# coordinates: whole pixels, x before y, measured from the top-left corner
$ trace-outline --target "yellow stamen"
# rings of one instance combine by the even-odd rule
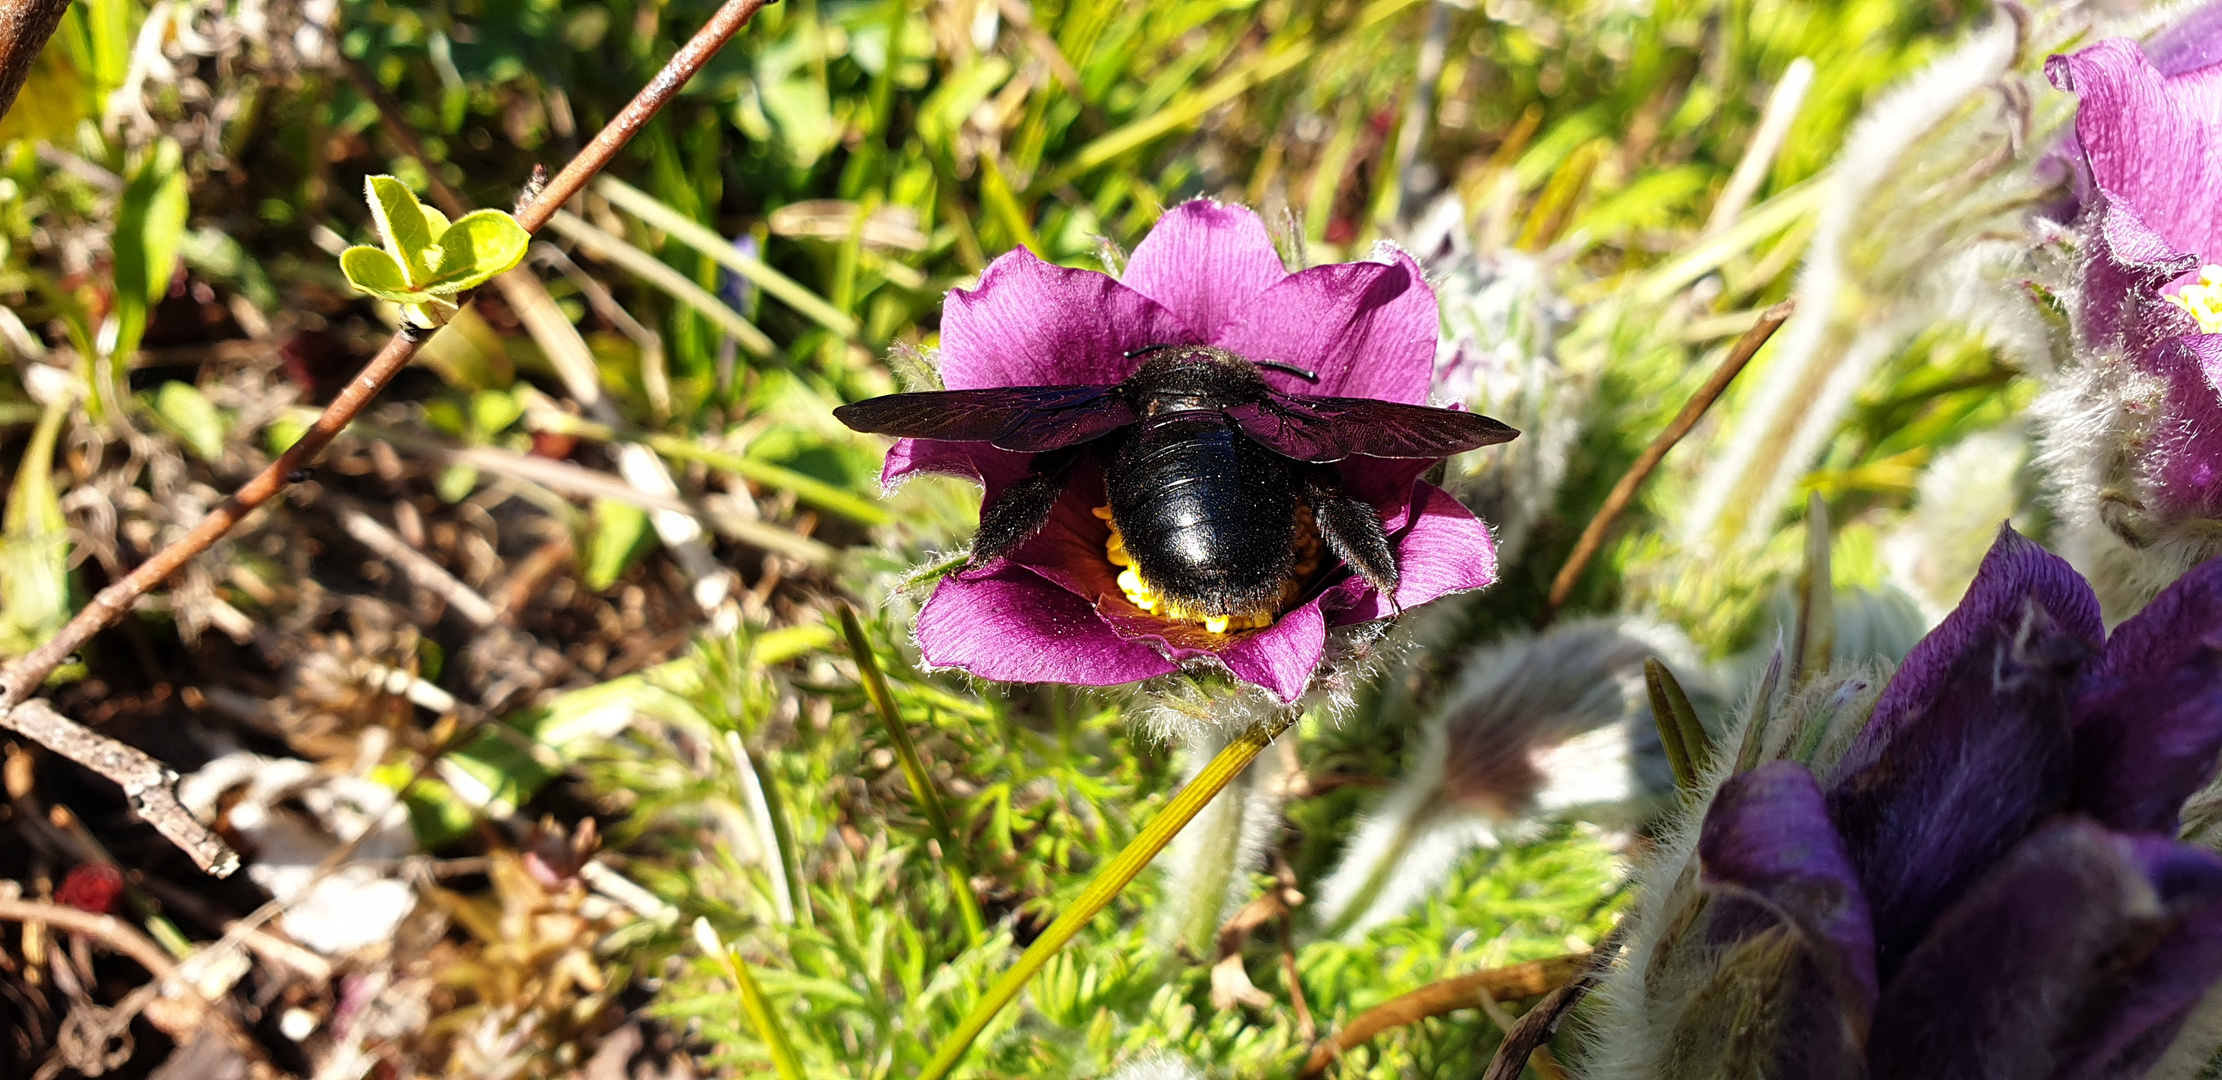
[[[2165,297],[2194,316],[2203,334],[2222,333],[2222,266],[2211,265],[2203,266],[2198,282],[2186,286],[2177,293]]]
[[[1276,620],[1277,612],[1262,612],[1228,614],[1196,609],[1163,596],[1154,586],[1142,578],[1116,524],[1112,523],[1109,506],[1095,508],[1094,514],[1111,526],[1105,545],[1107,562],[1121,569],[1116,580],[1121,592],[1139,609],[1172,621],[1200,624],[1208,633],[1217,634],[1270,627]],[[1309,507],[1298,506],[1296,559],[1293,576],[1274,606],[1277,610],[1295,599],[1320,564],[1322,548]]]

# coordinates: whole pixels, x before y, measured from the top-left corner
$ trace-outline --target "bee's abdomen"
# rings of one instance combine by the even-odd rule
[[[1286,460],[1235,432],[1215,409],[1150,417],[1134,430],[1106,476],[1112,517],[1142,578],[1170,598],[1222,615],[1271,610],[1282,598],[1295,561],[1297,499],[1293,475]]]

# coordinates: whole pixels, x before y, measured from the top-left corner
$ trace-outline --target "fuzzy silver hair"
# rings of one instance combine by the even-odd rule
[[[1158,1052],[1141,1057],[1122,1066],[1110,1076],[1109,1080],[1203,1080],[1204,1073],[1187,1059],[1170,1053]]]
[[[1855,126],[1826,186],[1820,217],[1795,292],[1803,315],[1790,321],[1726,432],[1719,463],[1703,476],[1680,530],[1700,550],[1751,546],[1770,533],[1794,483],[1806,470],[1874,369],[1907,337],[1934,318],[1940,297],[1933,252],[1956,249],[1988,219],[1999,215],[1988,184],[1977,182],[1958,205],[1936,205],[1934,190],[1981,176],[1988,148],[1979,137],[1997,129],[1994,111],[1970,106],[2010,69],[2017,55],[2017,28],[2004,17],[1878,101]],[[1908,234],[1887,247],[1873,242],[1875,231],[1884,225],[1905,227]]]
[[[2123,357],[2086,357],[2053,377],[2032,408],[2041,435],[2038,459],[2060,519],[2059,538],[2064,555],[2091,582],[2109,627],[2131,616],[2187,570],[2222,552],[2222,521],[2195,518],[2164,522],[2142,512],[2138,490],[2141,448],[2148,446],[2166,389],[2157,378],[2139,371]]]
[[[1435,385],[1440,398],[1460,402],[1521,429],[1521,439],[1454,458],[1448,486],[1496,529],[1500,562],[1517,559],[1532,528],[1552,512],[1603,372],[1599,369],[1569,371],[1557,356],[1557,340],[1576,312],[1552,290],[1553,263],[1546,257],[1504,247],[1488,249],[1468,232],[1466,205],[1454,194],[1436,201],[1411,229],[1406,241],[1427,270],[1438,299],[1443,327],[1437,350]]]
[[[1713,681],[1686,638],[1669,626],[1643,619],[1602,617],[1569,622],[1541,635],[1516,635],[1474,652],[1443,707],[1424,722],[1409,756],[1409,772],[1358,827],[1339,866],[1321,885],[1320,918],[1344,935],[1356,935],[1424,900],[1465,852],[1533,833],[1548,818],[1601,817],[1617,825],[1642,817],[1670,785],[1642,682],[1643,660],[1654,655],[1669,663],[1698,702],[1714,698]]]
[[[1597,1009],[1575,1017],[1582,1047],[1580,1074],[1588,1080],[1650,1080],[1657,1078],[1683,1003],[1714,973],[1708,968],[1655,972],[1650,965],[1665,932],[1694,898],[1697,885],[1696,847],[1704,815],[1721,785],[1737,771],[1737,754],[1755,722],[1762,721],[1760,761],[1773,760],[1801,748],[1817,777],[1830,775],[1866,719],[1888,675],[1880,666],[1866,666],[1849,674],[1814,680],[1794,693],[1763,696],[1764,687],[1754,688],[1719,741],[1697,788],[1700,797],[1679,801],[1658,825],[1656,846],[1636,866],[1636,900],[1620,924],[1627,943],[1621,959],[1596,993]]]
[[[1153,933],[1161,944],[1184,947],[1198,956],[1209,956],[1217,928],[1251,897],[1247,873],[1261,866],[1264,856],[1279,839],[1291,757],[1268,749],[1193,819],[1156,861],[1164,875]],[[1189,744],[1188,783],[1226,742],[1225,736],[1206,735]]]

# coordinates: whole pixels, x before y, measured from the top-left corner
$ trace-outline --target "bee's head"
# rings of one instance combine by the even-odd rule
[[[1145,413],[1194,408],[1217,408],[1254,400],[1271,389],[1258,370],[1266,367],[1316,382],[1316,374],[1277,361],[1249,359],[1212,345],[1149,345],[1126,354],[1143,362],[1123,384],[1128,393],[1143,402]]]

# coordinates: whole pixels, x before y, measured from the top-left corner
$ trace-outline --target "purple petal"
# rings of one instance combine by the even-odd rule
[[[1217,655],[1233,675],[1244,681],[1263,687],[1286,704],[1301,696],[1324,657],[1326,623],[1316,599],[1282,615],[1269,627],[1249,635]]]
[[[1844,843],[1832,824],[1819,785],[1802,764],[1777,760],[1731,778],[1722,785],[1704,819],[1698,846],[1705,885],[1724,895],[1723,908],[1736,901],[1752,903],[1766,922],[1784,921],[1794,927],[1814,961],[1833,985],[1853,1045],[1860,1043],[1878,993],[1874,932],[1866,899]],[[1728,912],[1714,914],[1717,927]]]
[[[944,307],[939,368],[948,389],[1044,385],[1110,385],[1123,379],[1136,364],[1123,354],[1144,345],[1190,341],[1182,320],[1146,296],[1099,272],[1054,266],[1021,248],[999,257],[983,273],[977,288],[951,290]]]
[[[2145,438],[2140,464],[2140,496],[2147,514],[2167,523],[2222,514],[2222,398],[2217,397],[2217,376],[2222,374],[2222,335],[2194,335],[2164,339],[2140,352],[2136,360],[2141,371],[2165,381],[2166,390],[2151,433]]]
[[[2141,1076],[2179,1028],[2186,1013],[2222,971],[2222,863],[2209,854],[2155,838],[2133,838],[2076,818],[2049,826],[2021,843],[1938,921],[1885,987],[1876,1011],[1868,1053],[1873,1080],[1945,1076],[2078,1079]]]
[[[2197,69],[2170,78],[2162,75],[2132,41],[2111,38],[2071,55],[2048,58],[2045,71],[2055,85],[2079,95],[2076,131],[2099,189],[2161,235],[2174,250],[2212,258],[2222,247],[2222,144],[2222,68]]]
[[[2209,4],[2179,18],[2173,25],[2142,44],[2141,50],[2159,73],[2165,76],[2177,76],[2222,63],[2222,4]]]
[[[1499,570],[1494,542],[1488,527],[1446,491],[1420,481],[1411,488],[1412,496],[1402,514],[1392,514],[1386,522],[1397,556],[1399,579],[1396,597],[1397,607],[1412,608],[1451,593],[1483,588],[1496,582]],[[1383,618],[1395,612],[1376,591],[1354,575],[1336,588],[1345,590],[1326,605],[1334,612],[1331,623],[1337,626]]]
[[[2075,742],[2076,778],[2074,806],[2112,828],[2175,835],[2183,801],[2214,778],[2222,746],[2222,558],[2199,565],[2168,588],[2136,616],[2118,626],[2101,659],[2085,672],[2077,685]]]
[[[1857,874],[1830,822],[1822,795],[1811,774],[1795,762],[1775,762],[1729,779],[1718,792],[1702,823],[1696,864],[1672,888],[1656,941],[1634,955],[1639,977],[1624,987],[1642,993],[1650,1032],[1626,1032],[1658,1047],[1654,1076],[1683,1078],[1779,1078],[1783,1080],[1854,1080],[1862,1075],[1862,1052],[1877,992],[1872,933]]]
[[[2084,266],[2082,308],[2077,330],[2086,352],[2141,351],[2161,341],[2197,332],[2196,322],[2187,311],[2160,298],[2161,289],[2199,267],[2199,256],[2178,252],[2119,201],[2095,194],[2095,205],[2084,228],[2090,254]]]
[[[2222,862],[2212,853],[2154,835],[2127,838],[2130,860],[2154,894],[2158,910],[2140,905],[2132,909],[2131,948],[2146,948],[2141,961],[2118,975],[2107,996],[2112,1007],[2102,1010],[2064,1050],[2068,1065],[2058,1073],[2066,1077],[2143,1076],[2173,1041],[2193,1007],[2222,975]],[[2128,958],[2118,951],[2106,959],[2117,964]]]
[[[1162,217],[1133,251],[1122,279],[1126,286],[1152,299],[1181,318],[1190,332],[1181,341],[1211,341],[1264,291],[1289,275],[1262,221],[1250,209],[1200,198],[1176,206]]]
[[[1011,555],[1011,560],[1091,603],[1105,595],[1119,595],[1115,571],[1107,559],[1108,524],[1093,513],[1095,508],[1107,505],[1100,468],[1092,462],[1084,462],[1074,473],[1041,530]]]
[[[1267,381],[1286,393],[1366,397],[1412,404],[1426,404],[1432,379],[1439,322],[1435,297],[1414,261],[1401,253],[1392,264],[1365,262],[1324,265],[1290,275],[1265,291],[1211,343],[1253,360],[1274,360],[1310,370],[1320,376],[1316,384],[1280,372],[1263,372]]]
[[[1903,729],[1920,720],[1942,690],[1971,657],[1987,657],[1998,632],[2019,626],[2031,604],[2044,611],[2062,632],[2097,643],[2105,635],[2096,597],[2082,577],[2065,561],[2004,524],[1958,607],[1910,651],[1873,709],[1869,723],[1847,758],[1847,765],[1897,738]]]
[[[1881,969],[1886,980],[1934,917],[2034,825],[2064,805],[2072,786],[2069,735],[2069,690],[2079,663],[2096,650],[2101,631],[2096,602],[2082,579],[2064,562],[2006,527],[1985,560],[1960,607],[1910,653],[1829,784],[1830,807],[1861,874],[1874,918]]]
[[[936,667],[956,667],[982,679],[1013,682],[1054,682],[1093,686],[1118,685],[1172,672],[1177,666],[1145,644],[1120,639],[1087,601],[1015,564],[1003,560],[981,571],[944,577],[917,618],[918,641],[924,661]]]
[[[1001,450],[984,443],[962,443],[934,440],[898,439],[889,450],[881,477],[882,488],[890,490],[915,471],[965,477],[980,482],[985,489],[983,505],[1027,473],[1033,455]]]

